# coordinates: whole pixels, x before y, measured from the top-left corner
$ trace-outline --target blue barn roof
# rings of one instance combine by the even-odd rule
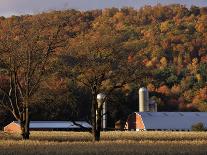
[[[140,116],[145,128],[145,130],[191,130],[193,125],[200,122],[207,128],[207,112],[136,112],[134,113]]]
[[[85,128],[89,128],[88,129],[92,127],[90,124],[85,121],[75,121],[75,123],[71,121],[30,121],[30,128],[33,129],[56,129],[54,128],[61,129],[80,129],[81,127],[81,126]],[[21,124],[17,121],[16,121],[13,123],[19,124]]]

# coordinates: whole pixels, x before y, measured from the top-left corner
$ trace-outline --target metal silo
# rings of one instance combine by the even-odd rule
[[[139,89],[139,112],[145,112],[149,111],[149,94],[147,89],[143,87]]]
[[[105,101],[103,104],[102,116],[103,114],[102,121],[102,126],[103,130],[106,130],[107,128],[107,105]]]
[[[97,95],[97,100],[99,109],[100,108],[102,108],[102,129],[105,130],[107,129],[107,105],[105,99],[106,95],[102,93],[101,93]]]

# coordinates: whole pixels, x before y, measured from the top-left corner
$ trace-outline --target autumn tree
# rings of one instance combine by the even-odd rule
[[[93,128],[92,130],[94,141],[100,141],[101,121],[101,110],[102,105],[98,105],[97,100],[97,94],[102,93],[106,94],[105,101],[113,90],[123,87],[130,80],[134,80],[139,79],[142,72],[142,66],[137,64],[138,57],[134,56],[130,56],[130,62],[128,58],[130,53],[123,50],[121,36],[117,34],[111,29],[108,27],[104,30],[97,30],[88,34],[80,36],[74,39],[70,40],[69,47],[66,55],[64,55],[64,64],[67,64],[66,69],[66,74],[77,83],[88,88],[91,93],[91,111],[92,115],[91,118]]]
[[[22,133],[23,139],[29,139],[29,120],[30,122],[29,113],[29,107],[33,96],[37,91],[45,77],[50,72],[51,68],[51,63],[55,61],[54,54],[58,48],[62,47],[63,36],[61,36],[61,30],[63,25],[58,23],[50,23],[38,17],[31,22],[29,19],[22,21],[20,17],[13,17],[7,20],[1,24],[0,39],[0,45],[1,61],[2,65],[7,72],[5,74],[9,77],[8,81],[9,85],[5,88],[0,89],[1,100],[0,105],[10,111],[16,119],[20,122]]]

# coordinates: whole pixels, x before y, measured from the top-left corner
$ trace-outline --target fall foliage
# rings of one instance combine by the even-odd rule
[[[61,32],[55,47],[55,53],[48,63],[53,65],[47,66],[44,69],[48,71],[41,82],[37,92],[33,96],[30,107],[31,119],[36,120],[40,119],[49,120],[68,120],[72,119],[87,120],[91,118],[90,111],[92,98],[91,91],[87,85],[98,78],[99,88],[100,91],[107,92],[116,84],[123,83],[124,88],[120,88],[111,93],[108,99],[110,112],[109,113],[110,119],[109,123],[112,127],[115,121],[125,118],[130,112],[138,110],[137,94],[139,87],[144,86],[148,87],[151,96],[158,104],[158,111],[207,111],[207,31],[207,8],[201,8],[195,7],[187,8],[182,5],[170,5],[166,6],[159,5],[155,6],[146,6],[138,10],[131,8],[124,8],[120,9],[114,8],[81,12],[76,10],[56,11],[34,15],[14,16],[8,18],[0,17],[0,22],[1,58],[5,60],[8,56],[10,49],[5,47],[12,47],[18,54],[11,55],[20,67],[24,61],[19,61],[21,56],[21,52],[29,48],[33,49],[32,52],[37,56],[35,61],[42,61],[37,57],[42,55],[47,43],[45,40],[52,40],[50,35],[61,22]],[[9,86],[9,73],[4,63],[0,61],[0,86],[7,90]],[[28,36],[24,36],[25,30],[28,30]],[[19,73],[24,74],[21,69]],[[131,78],[135,81],[127,80]],[[35,36],[37,33],[42,35]],[[48,105],[52,108],[47,109]],[[12,30],[9,25],[13,26]]]

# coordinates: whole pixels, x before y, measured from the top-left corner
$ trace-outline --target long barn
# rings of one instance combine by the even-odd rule
[[[142,131],[143,130],[170,130],[189,131],[192,129],[192,125],[196,124],[197,123],[203,123],[206,128],[207,126],[207,112],[135,112],[128,116],[128,118],[125,127],[126,130]]]
[[[30,121],[30,130],[33,131],[80,131],[89,130],[93,127],[90,124],[85,121],[74,121],[76,122],[68,121]],[[16,121],[11,122],[11,123],[4,127],[4,132],[13,133],[21,133],[21,131],[20,122]]]

